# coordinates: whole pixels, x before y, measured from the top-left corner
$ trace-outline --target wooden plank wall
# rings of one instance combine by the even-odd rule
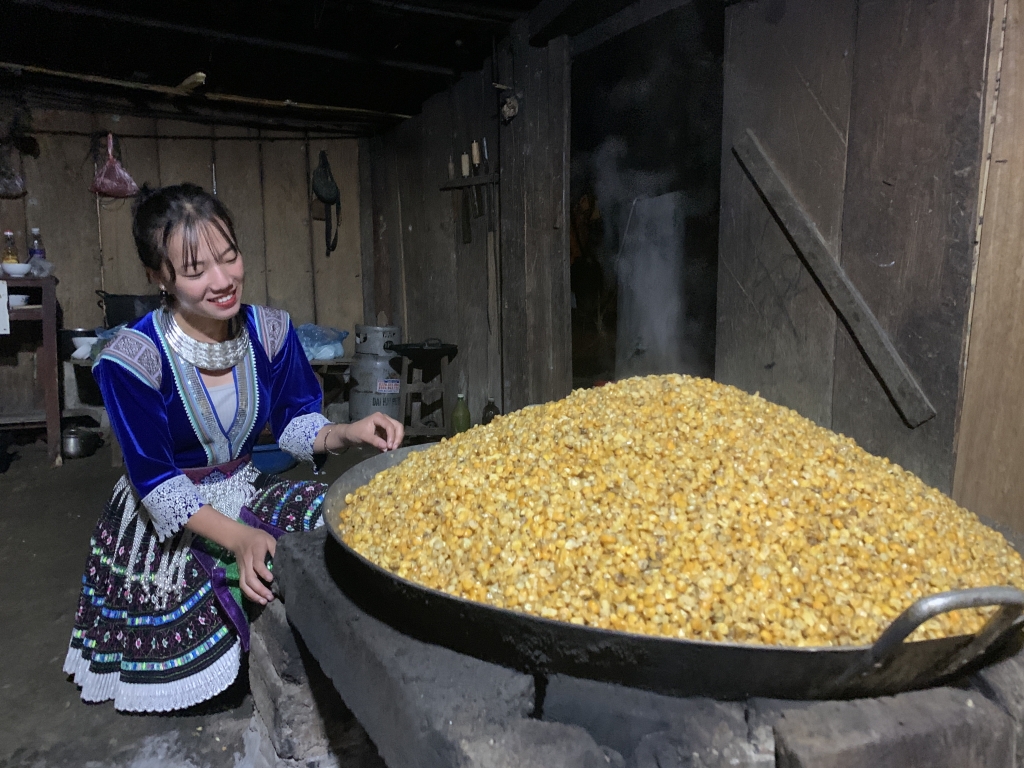
[[[867,451],[888,457],[944,492],[952,491],[957,410],[960,402],[961,357],[971,288],[977,191],[981,153],[981,116],[990,5],[976,0],[946,0],[922,6],[912,0],[861,0],[859,7],[843,223],[842,266],[859,289],[938,413],[934,418],[915,429],[907,428],[844,327],[837,335],[832,428],[856,439]]]
[[[375,309],[403,327],[404,339],[415,342],[434,337],[459,345],[459,352],[446,378],[446,403],[450,409],[458,392],[466,392],[473,421],[478,422],[487,397],[494,397],[504,412],[567,395],[571,386],[571,370],[568,247],[564,213],[568,182],[569,59],[565,40],[557,40],[544,49],[528,47],[525,28],[516,28],[512,38],[499,45],[497,78],[514,86],[520,101],[519,115],[507,126],[499,127],[491,63],[486,62],[481,72],[466,75],[450,89],[427,100],[420,114],[382,137],[368,141],[372,198]],[[500,228],[489,251],[486,215],[471,220],[471,242],[464,244],[460,222],[461,192],[440,191],[452,161],[459,176],[460,156],[486,135],[493,170],[500,168]]]
[[[40,134],[38,138],[41,150],[39,158],[23,157],[27,195],[24,199],[26,228],[39,227],[60,279],[57,289],[57,298],[63,310],[65,327],[94,327],[103,320],[94,291],[103,287],[99,238],[100,228],[95,197],[87,191],[94,176],[94,165],[89,151],[91,142],[88,137]],[[96,116],[71,112],[41,111],[33,114],[33,125],[39,131],[71,131],[90,132],[97,129]],[[23,258],[27,251],[27,244],[22,240],[18,245]]]
[[[450,90],[432,97],[424,104],[420,115],[396,128],[372,150],[374,188],[377,303],[393,323],[401,324],[405,341],[418,342],[434,337],[459,346],[458,356],[449,367],[445,382],[445,402],[450,411],[458,392],[466,393],[471,414],[477,422],[488,395],[500,399],[487,380],[487,360],[498,351],[489,343],[487,323],[486,217],[474,219],[471,227],[472,243],[463,243],[461,226],[453,200],[461,200],[461,192],[442,192],[438,187],[447,180],[449,160],[459,169],[461,152],[469,152],[472,139],[481,140],[487,130],[489,144],[494,145],[497,131],[483,109],[485,79],[478,73],[465,76]]]
[[[231,211],[240,248],[244,256],[246,269],[245,300],[253,304],[268,304],[266,245],[264,217],[264,188],[261,182],[263,173],[262,154],[263,145],[254,139],[260,138],[256,129],[227,126],[214,126],[214,153],[218,196]]]
[[[1024,143],[1019,139],[1024,132],[1024,0],[1000,0],[995,4],[988,81],[989,106],[986,127],[991,126],[991,162],[982,178],[986,183],[973,315],[970,330],[953,492],[956,501],[969,509],[1024,532],[1024,410],[1021,406],[1024,378],[1024,273],[1021,269],[1020,243],[1024,242]],[[1001,27],[1005,13],[1005,36]]]
[[[886,456],[947,493],[952,489],[963,348],[971,288],[974,231],[982,144],[982,113],[990,3],[946,0],[921,6],[909,0],[796,0],[788,3],[742,3],[727,8],[718,335],[716,375],[724,381],[761,394],[853,438],[871,453]],[[860,350],[730,155],[735,137],[749,128],[754,132],[832,249],[936,409],[936,417],[915,429],[907,428]]]
[[[13,228],[23,259],[27,253],[26,235],[30,227],[39,226],[59,279],[58,294],[65,328],[92,328],[103,324],[95,290],[102,289],[112,293],[154,293],[138,259],[131,232],[131,200],[96,199],[88,190],[95,172],[88,134],[105,129],[121,135],[122,162],[138,184],[156,186],[189,181],[216,191],[232,213],[246,264],[246,302],[268,303],[290,311],[295,325],[311,322],[352,331],[363,315],[358,150],[356,140],[321,139],[315,136],[96,113],[36,110],[31,117],[42,150],[38,159],[17,156],[29,193],[20,200],[0,201],[0,228]],[[309,179],[320,149],[326,149],[343,202],[337,251],[325,256],[323,223],[311,217]],[[0,380],[5,389],[27,387],[33,376],[7,370]],[[34,355],[3,355],[5,368],[34,367]],[[37,399],[33,394],[5,392],[6,403]],[[346,353],[353,354],[353,336],[346,341]]]
[[[341,209],[336,249],[327,257],[324,239],[324,222],[314,220],[311,229],[312,274],[317,318],[330,318],[329,325],[354,333],[354,325],[363,321],[361,243],[358,142],[354,140],[326,140],[311,138],[309,142],[310,175],[317,165],[320,150],[326,151],[341,197]],[[351,352],[354,347],[353,339],[346,340],[346,348]],[[322,203],[312,203],[322,212]]]
[[[721,221],[719,255],[716,379],[790,407],[822,425],[831,426],[835,313],[773,218],[733,154],[732,146],[749,129],[754,132],[835,254],[840,245],[852,73],[851,53],[856,31],[856,0],[796,0],[787,4],[742,3],[727,10],[724,70],[726,89],[723,119]]]
[[[530,47],[524,22],[513,26],[510,42],[499,51],[499,77],[514,88],[519,99],[519,115],[501,130],[501,203],[501,286],[504,401],[510,409],[561,398],[570,392],[572,379],[568,231],[566,220],[568,185],[570,85],[570,63],[567,39],[557,37],[544,49]]]
[[[117,294],[141,294],[153,292],[153,288],[139,262],[132,233],[132,199],[99,198],[104,290]],[[139,136],[144,138],[124,138],[120,140],[122,161],[138,185],[159,186],[161,182],[160,147],[167,144],[158,140],[159,131],[156,119],[122,116],[117,120],[108,122],[97,116],[96,121],[105,123],[102,127],[123,134]],[[53,258],[56,262],[59,256],[55,253]]]
[[[0,227],[14,229],[23,258],[27,251],[26,233],[30,227],[39,226],[59,278],[58,295],[66,327],[93,327],[103,322],[95,291],[101,288],[112,293],[144,293],[153,291],[137,258],[131,234],[131,200],[97,199],[87,191],[95,171],[86,134],[99,129],[127,135],[121,141],[123,163],[138,184],[156,186],[190,181],[212,190],[215,173],[218,193],[234,216],[247,271],[246,301],[267,302],[290,311],[296,324],[315,322],[349,330],[362,316],[357,142],[264,131],[103,114],[38,110],[32,114],[41,147],[40,158],[20,158],[29,194],[20,200],[0,202]],[[309,184],[311,166],[321,148],[326,149],[342,196],[342,218],[338,249],[328,259],[324,253],[323,222],[311,220]]]

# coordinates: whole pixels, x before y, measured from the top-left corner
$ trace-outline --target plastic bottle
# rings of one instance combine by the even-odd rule
[[[494,417],[500,415],[500,411],[498,407],[495,403],[493,397],[489,397],[482,413],[481,424],[487,425],[492,421]]]
[[[40,232],[40,228],[34,227],[30,229],[31,235],[29,250],[28,252],[30,261],[34,258],[46,259],[46,252]]]
[[[6,230],[3,232],[4,238],[4,242],[2,254],[2,263],[19,263],[18,254],[13,231]]]
[[[466,399],[464,394],[459,394],[457,402],[451,417],[451,430],[453,435],[458,433],[467,431],[471,425],[471,418]]]

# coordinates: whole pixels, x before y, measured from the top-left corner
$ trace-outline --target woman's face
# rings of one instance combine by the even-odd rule
[[[168,242],[168,254],[175,268],[175,279],[172,285],[166,270],[161,282],[176,301],[175,309],[188,319],[200,322],[211,320],[229,320],[237,314],[241,306],[241,296],[244,279],[244,269],[241,254],[234,250],[216,226],[207,225],[198,238],[195,265],[186,260],[181,232],[174,232]]]

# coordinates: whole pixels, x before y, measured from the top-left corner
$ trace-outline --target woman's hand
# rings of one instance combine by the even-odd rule
[[[234,554],[239,570],[239,585],[244,595],[251,600],[262,605],[274,600],[273,593],[260,579],[270,583],[274,577],[264,562],[268,553],[272,558],[276,551],[276,540],[269,534],[229,518],[207,504],[200,508],[186,523],[186,528],[220,545]]]
[[[400,446],[404,438],[404,426],[396,420],[380,412],[376,412],[356,422],[349,424],[330,424],[321,429],[313,445],[322,447],[316,452],[333,451],[360,443],[370,445],[382,451],[394,450]]]
[[[399,448],[404,438],[404,426],[396,420],[380,412],[376,412],[365,418],[348,425],[347,439],[354,443],[364,443],[377,448],[382,451],[387,451]]]
[[[268,554],[273,557],[276,551],[276,541],[273,536],[263,531],[240,524],[233,546],[229,547],[235,556],[239,572],[239,586],[244,595],[254,602],[264,605],[275,599],[272,592],[265,582],[269,583],[273,581],[273,575],[267,567],[265,562]]]

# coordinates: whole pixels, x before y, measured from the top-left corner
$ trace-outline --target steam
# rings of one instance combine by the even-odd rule
[[[600,238],[591,237],[588,255],[598,259],[604,284],[595,333],[579,331],[583,344],[602,344],[604,309],[616,306],[615,378],[637,374],[679,372],[711,377],[714,371],[715,321],[723,69],[721,46],[725,20],[721,9],[692,2],[578,57],[573,66],[573,200],[593,192],[603,232]],[[596,270],[583,264],[576,269],[576,287],[589,299]],[[578,319],[589,321],[594,305],[578,306]]]
[[[685,233],[687,217],[702,207],[703,201],[694,201],[681,191],[670,192],[677,179],[672,171],[647,171],[624,167],[629,149],[623,137],[611,136],[587,159],[596,196],[605,222],[605,247],[600,255],[605,281],[615,281],[618,293],[618,323],[616,337],[615,377],[675,372],[706,376],[711,373],[689,333],[698,330],[687,328],[685,296]]]

